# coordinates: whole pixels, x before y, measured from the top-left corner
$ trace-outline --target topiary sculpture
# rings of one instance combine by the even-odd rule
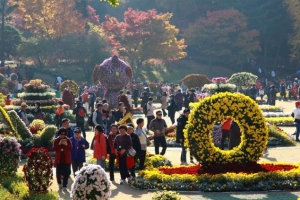
[[[98,66],[95,67],[93,74],[94,82],[99,81],[100,81],[103,86],[104,86],[106,90],[105,95],[105,99],[107,99],[112,107],[116,107],[117,106],[119,91],[123,89],[130,81],[132,78],[132,71],[131,67],[127,65],[124,61],[120,59],[115,55],[114,56],[103,61],[103,63]]]

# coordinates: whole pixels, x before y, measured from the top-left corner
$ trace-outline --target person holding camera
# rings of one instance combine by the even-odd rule
[[[71,166],[72,160],[71,156],[72,144],[70,140],[67,136],[67,130],[64,128],[60,128],[58,132],[58,137],[54,139],[53,145],[53,149],[55,152],[55,156],[56,172],[57,182],[61,189],[62,188],[64,189],[62,190],[67,190],[68,180],[71,173]],[[61,180],[63,176],[63,183]]]

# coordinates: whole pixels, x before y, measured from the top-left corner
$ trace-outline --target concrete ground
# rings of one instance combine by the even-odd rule
[[[290,200],[296,200],[300,195],[300,191],[293,192],[287,191],[277,191],[275,192],[230,192],[210,193],[188,192],[181,192],[182,199],[185,200],[191,199],[192,200],[228,200],[251,199]],[[119,185],[119,172],[115,172],[115,180],[117,181],[112,183],[112,194],[110,199],[116,200],[133,199],[142,199],[147,200],[151,199],[154,191],[139,190],[131,188],[129,185]],[[300,145],[295,147],[284,147],[270,148],[268,156],[261,158],[261,161],[278,162],[299,163],[300,157],[298,154],[300,151]],[[176,165],[180,165],[180,148],[168,148],[165,156],[172,161],[172,164]],[[58,191],[61,198],[66,199],[70,199],[70,188],[74,177],[71,176],[67,192],[63,192],[59,190],[55,179],[51,189],[53,191]],[[294,102],[283,102],[277,101],[276,103],[283,108],[285,113],[291,113],[294,108]],[[282,127],[289,134],[293,133],[295,129],[294,127]],[[93,136],[93,132],[87,132],[87,138],[90,143]],[[148,151],[154,154],[154,148],[149,146]],[[167,124],[171,125],[170,119],[166,117]],[[88,153],[92,153],[89,149]]]

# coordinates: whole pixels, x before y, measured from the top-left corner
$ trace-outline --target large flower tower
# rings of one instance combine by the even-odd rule
[[[12,100],[12,105],[16,106],[20,106],[22,102],[24,102],[28,105],[30,110],[31,109],[35,107],[34,106],[35,102],[39,101],[41,104],[42,110],[46,110],[42,108],[49,108],[49,110],[52,110],[57,103],[57,99],[53,98],[55,97],[55,93],[50,91],[50,86],[48,85],[42,84],[42,80],[38,79],[34,80],[32,80],[27,84],[24,85],[24,92],[17,94],[20,99]]]

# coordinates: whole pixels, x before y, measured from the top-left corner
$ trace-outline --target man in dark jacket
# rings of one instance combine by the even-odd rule
[[[187,165],[186,156],[186,147],[184,145],[184,133],[183,131],[188,120],[188,117],[190,113],[190,109],[189,108],[185,108],[182,115],[180,115],[180,116],[177,120],[176,138],[176,142],[181,144],[182,149],[181,156],[181,165]]]
[[[75,178],[75,172],[80,170],[83,167],[83,163],[86,162],[85,150],[89,148],[89,144],[86,140],[85,138],[81,137],[81,129],[78,127],[77,126],[74,130],[75,136],[70,138],[70,139],[72,143],[72,148],[71,152],[72,158],[72,168],[74,176]]]
[[[127,132],[131,137],[132,142],[133,146],[133,148],[136,152],[136,155],[134,157],[135,163],[138,157],[139,159],[139,154],[141,150],[141,146],[139,138],[134,132],[133,124],[127,124]],[[134,180],[136,176],[135,173],[135,166],[134,166],[130,169],[129,169],[131,177],[132,177]]]
[[[175,100],[177,104],[177,110],[180,111],[182,110],[183,104],[183,95],[181,91],[181,89],[179,89],[175,96]]]
[[[275,106],[276,99],[276,95],[278,91],[277,90],[274,85],[272,85],[269,91],[270,99],[270,105],[274,105]]]
[[[233,148],[238,146],[240,144],[241,140],[241,133],[240,129],[238,125],[235,121],[233,121],[230,128],[229,139],[229,150],[233,149]]]
[[[119,120],[123,118],[123,114],[124,104],[123,102],[119,102],[118,105],[118,110],[114,113],[115,121],[118,121],[116,122],[121,121]]]
[[[172,123],[173,125],[175,122],[175,114],[177,110],[177,106],[176,102],[174,98],[174,95],[172,94],[168,97],[170,97],[170,103],[168,107],[167,108],[168,112],[168,116],[169,116]]]
[[[86,138],[86,134],[84,126],[84,119],[86,115],[87,117],[87,112],[85,108],[83,107],[81,102],[79,101],[77,101],[76,104],[77,105],[75,109],[74,107],[73,114],[74,115],[76,115],[76,119],[75,117],[76,122],[76,126],[81,128],[83,135],[84,138]]]
[[[74,137],[74,133],[70,126],[70,120],[66,118],[62,119],[62,128],[65,128],[67,131],[67,137],[69,138]],[[55,139],[56,138],[59,136],[58,131],[57,131],[55,135]]]
[[[253,85],[252,86],[249,90],[249,94],[251,98],[255,101],[256,101],[256,97],[258,92],[256,87],[257,86]]]

